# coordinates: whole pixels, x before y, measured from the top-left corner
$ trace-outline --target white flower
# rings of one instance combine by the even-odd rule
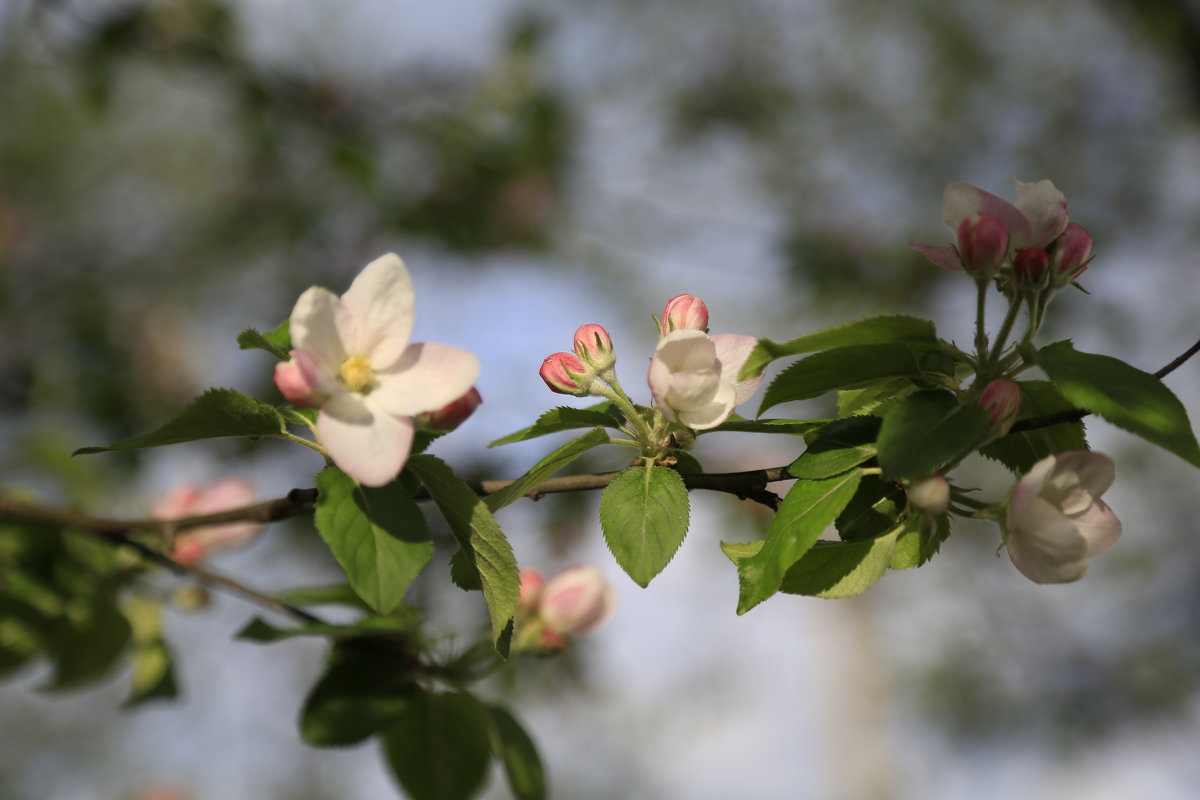
[[[1108,456],[1088,451],[1072,451],[1050,456],[1036,463],[1014,488],[1007,503],[1005,522],[1005,539],[1011,560],[1020,572],[1037,583],[1061,583],[1075,581],[1084,576],[1090,558],[1110,548],[1121,535],[1121,524],[1112,509],[1099,498],[1115,481],[1115,464]]]
[[[694,430],[704,430],[716,427],[729,417],[734,407],[750,397],[761,383],[762,375],[740,382],[737,376],[757,342],[756,337],[728,334],[710,336],[700,330],[680,329],[669,333],[661,339],[650,365],[648,380],[654,399],[668,419],[675,420]]]
[[[276,382],[290,401],[320,409],[317,421],[318,440],[335,464],[351,477],[367,486],[381,486],[396,478],[407,459],[414,433],[413,416],[441,408],[469,392],[481,368],[475,355],[453,346],[425,343],[410,344],[414,299],[410,277],[400,257],[389,253],[369,263],[340,298],[324,288],[312,287],[300,296],[289,319],[294,359],[277,367]]]

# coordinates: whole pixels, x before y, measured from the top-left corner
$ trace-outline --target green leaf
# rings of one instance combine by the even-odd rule
[[[1038,354],[1038,364],[1065,397],[1080,407],[1096,413],[1108,421],[1177,455],[1195,466],[1200,466],[1200,449],[1182,403],[1160,380],[1115,358],[1076,351],[1070,341],[1061,341],[1042,348]]]
[[[861,416],[833,421],[821,428],[817,436],[808,446],[805,452],[789,466],[789,473],[796,478],[811,480],[827,478],[844,472],[876,456],[875,442],[881,422],[877,417]]]
[[[339,605],[360,608],[366,610],[366,606],[350,585],[338,583],[333,585],[296,588],[275,593],[279,599],[290,604],[303,606],[308,605]]]
[[[780,403],[816,397],[830,391],[861,386],[875,381],[902,378],[917,378],[929,372],[921,363],[923,357],[937,346],[932,344],[893,342],[880,344],[853,345],[817,353],[793,364],[778,375],[768,388],[759,410],[759,414]]]
[[[950,534],[950,515],[943,514],[935,519],[923,516],[917,516],[910,519],[900,535],[892,558],[891,569],[898,570],[910,569],[924,565],[937,553],[941,545]]]
[[[982,447],[980,453],[1003,464],[1017,475],[1023,475],[1039,460],[1053,454],[1067,451],[1088,449],[1083,421],[1061,423],[1048,427],[1008,434]],[[1029,419],[1071,410],[1076,408],[1075,404],[1068,400],[1048,381],[1017,381],[1022,393],[1019,419]]]
[[[857,389],[849,389],[838,391],[838,414],[843,417],[871,414],[881,417],[883,412],[893,403],[917,390],[916,384],[910,379],[903,378],[870,385]]]
[[[384,640],[401,641],[405,639],[404,635],[413,629],[416,621],[407,615],[398,616],[394,613],[387,617],[368,617],[356,623],[343,625],[320,623],[313,623],[290,628],[279,628],[259,618],[255,618],[236,634],[235,638],[260,643],[268,644],[296,637],[313,636],[337,639],[350,637],[357,638],[377,637]]]
[[[385,614],[399,606],[409,586],[432,557],[433,547],[422,513],[414,500],[397,482],[378,488],[363,487],[336,468],[326,468],[317,477],[318,498],[314,518],[319,533],[344,571],[356,593],[377,613]]]
[[[473,558],[466,551],[459,549],[452,554],[450,561],[450,570],[452,582],[461,589],[465,591],[482,591],[482,584],[479,573]]]
[[[494,512],[510,504],[534,489],[538,485],[591,448],[612,441],[602,428],[596,428],[560,447],[542,459],[522,476],[503,489],[488,496],[485,501],[489,509]]]
[[[482,788],[492,753],[490,723],[490,715],[486,706],[469,693],[461,692],[435,694],[423,692],[413,695],[411,706],[384,731],[383,746],[388,763],[404,790],[415,800],[468,800]]]
[[[962,404],[953,393],[943,390],[926,390],[905,397],[889,410],[884,418],[878,438],[879,464],[886,476],[893,479],[906,478],[915,479],[934,473],[943,465],[965,452],[980,440],[986,428],[986,412],[976,404]]]
[[[543,768],[538,752],[532,740],[508,709],[500,706],[490,706],[489,713],[494,752],[503,764],[510,788],[517,800],[541,800],[546,797],[546,782]]]
[[[533,425],[520,430],[491,442],[487,447],[494,447],[535,438],[572,429],[600,427],[617,427],[624,423],[624,419],[610,402],[604,402],[587,408],[558,407],[542,413]]]
[[[284,422],[276,408],[235,390],[225,389],[212,389],[197,398],[180,414],[156,430],[119,441],[106,447],[96,446],[81,448],[75,451],[75,455],[155,447],[205,439],[228,437],[279,437],[286,433]]]
[[[36,629],[25,620],[10,616],[7,599],[0,597],[0,676],[20,668],[28,662],[40,649]]]
[[[241,350],[258,349],[266,351],[281,361],[286,361],[290,359],[291,342],[290,331],[290,321],[285,321],[274,329],[264,334],[252,328],[242,331],[237,338],[237,342]]]
[[[104,593],[90,596],[76,596],[68,601],[67,613],[57,618],[43,631],[47,654],[53,659],[55,668],[51,683],[42,688],[50,691],[72,689],[104,677],[113,669],[131,639],[131,626],[117,605],[115,597]]]
[[[810,481],[798,480],[784,499],[768,531],[766,539],[759,552],[738,563],[739,587],[738,614],[743,614],[778,591],[785,574],[813,545],[822,533],[842,511],[855,493],[861,479],[861,472],[856,469],[830,478]]]
[[[507,656],[520,582],[519,570],[509,542],[485,503],[473,490],[457,477],[445,463],[431,455],[418,455],[409,460],[408,467],[423,483],[446,520],[465,557],[471,560],[477,573],[492,624],[492,638],[501,654]]]
[[[768,433],[775,434],[804,435],[829,423],[828,419],[811,420],[770,419],[747,420],[734,415],[728,420],[717,427],[697,432],[698,435],[720,432]]]
[[[881,316],[861,320],[837,326],[780,344],[767,339],[760,339],[740,373],[739,378],[743,380],[757,375],[773,360],[784,357],[858,345],[881,344],[900,342],[936,342],[936,331],[933,323],[927,320],[906,316]]]
[[[681,476],[670,468],[633,466],[621,471],[602,493],[599,510],[601,525],[607,545],[619,564],[638,585],[644,587],[669,563],[685,537],[689,522],[689,501],[686,487]]]
[[[130,708],[155,699],[173,699],[177,694],[177,687],[174,676],[172,656],[162,636],[162,615],[161,604],[157,600],[145,595],[133,594],[124,602],[124,613],[131,626],[132,642],[128,655],[131,668],[131,693],[122,707]]]
[[[409,711],[420,690],[412,677],[410,666],[416,655],[401,651],[393,652],[359,642],[336,644],[331,650],[329,668],[309,693],[300,715],[300,731],[304,742],[317,747],[344,746],[355,744],[382,730]]]
[[[874,539],[893,529],[904,506],[904,493],[894,482],[884,480],[875,475],[865,475],[862,479],[854,495],[834,522],[841,539],[848,541]]]

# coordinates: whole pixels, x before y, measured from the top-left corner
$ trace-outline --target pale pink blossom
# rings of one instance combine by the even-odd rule
[[[1108,456],[1088,451],[1069,451],[1047,457],[1036,463],[1012,490],[1005,511],[1005,542],[1012,562],[1023,575],[1038,583],[1060,583],[1076,581],[1085,574],[1090,558],[1110,548],[1121,535],[1122,525],[1114,513],[1100,498],[1115,480],[1115,464]]]
[[[731,334],[707,335],[702,330],[682,329],[669,333],[661,339],[650,364],[648,382],[655,401],[666,417],[695,430],[704,430],[716,427],[728,418],[736,406],[749,398],[762,382],[762,375],[743,381],[738,379],[738,374],[757,342],[755,337]]]
[[[909,501],[913,508],[922,513],[936,516],[945,512],[948,508],[951,496],[950,487],[945,478],[939,475],[935,475],[915,482],[908,488],[907,495]]]
[[[517,602],[517,616],[523,618],[531,616],[536,612],[543,588],[546,582],[544,577],[538,569],[527,568],[520,571],[519,595]]]
[[[578,565],[564,570],[553,577],[541,590],[538,602],[538,615],[548,630],[563,636],[575,636],[587,633],[595,629],[610,617],[615,609],[616,601],[615,593],[604,577],[596,568],[589,565]]]
[[[204,487],[185,485],[177,488],[152,507],[150,516],[162,520],[173,520],[222,512],[249,505],[256,501],[256,493],[252,483],[244,478],[230,477]],[[196,564],[211,552],[246,542],[262,529],[262,525],[254,522],[236,522],[188,529],[176,536],[171,557],[185,564]]]
[[[294,360],[309,391],[302,398],[320,406],[317,422],[318,440],[334,463],[348,475],[366,486],[383,486],[397,477],[408,457],[414,433],[413,416],[441,408],[468,393],[480,371],[479,361],[473,354],[453,346],[410,342],[414,313],[414,295],[408,271],[399,256],[389,253],[369,263],[341,297],[321,287],[310,288],[298,299],[290,321]],[[290,370],[280,388],[300,385]]]

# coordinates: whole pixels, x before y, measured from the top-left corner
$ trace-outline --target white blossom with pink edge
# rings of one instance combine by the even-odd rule
[[[1004,537],[1011,560],[1022,574],[1036,583],[1063,583],[1079,580],[1086,572],[1090,558],[1109,549],[1121,536],[1122,526],[1114,511],[1099,498],[1115,481],[1115,464],[1109,456],[1088,451],[1069,451],[1047,457],[1036,463],[1013,489],[1005,509]]]
[[[290,332],[294,349],[292,361],[277,366],[276,383],[288,399],[300,406],[318,407],[317,434],[319,442],[336,466],[361,484],[374,487],[385,485],[397,477],[409,455],[414,434],[413,416],[444,407],[470,391],[481,369],[477,356],[454,346],[410,342],[414,316],[414,295],[408,271],[399,256],[390,253],[368,263],[341,297],[321,287],[312,287],[302,294],[291,313]]]
[[[162,520],[172,520],[227,511],[255,503],[258,496],[250,480],[232,476],[205,487],[183,485],[174,490],[151,508],[151,517]],[[238,522],[195,528],[184,531],[176,537],[171,556],[185,565],[198,563],[212,551],[240,544],[246,542],[262,529],[262,525],[252,522]]]
[[[661,338],[650,364],[648,382],[655,401],[666,417],[695,430],[711,429],[725,421],[737,405],[749,399],[762,381],[762,375],[742,381],[737,376],[758,341],[752,336],[728,334],[708,335],[701,330],[679,329]]]
[[[1010,203],[975,186],[962,182],[950,183],[943,192],[944,221],[957,234],[963,221],[976,214],[988,214],[1001,220],[1009,232],[1009,245],[1013,252],[1032,247],[1044,248],[1065,231],[1069,222],[1065,197],[1049,179],[1030,183],[1016,181],[1016,201]],[[952,246],[937,246],[910,242],[908,247],[920,251],[933,265],[952,270],[962,270],[962,264],[958,251]]]

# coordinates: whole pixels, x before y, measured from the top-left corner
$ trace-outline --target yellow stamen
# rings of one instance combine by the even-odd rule
[[[352,392],[367,393],[371,389],[374,383],[374,372],[367,358],[361,355],[353,355],[345,360],[340,369],[340,377],[345,386]]]

